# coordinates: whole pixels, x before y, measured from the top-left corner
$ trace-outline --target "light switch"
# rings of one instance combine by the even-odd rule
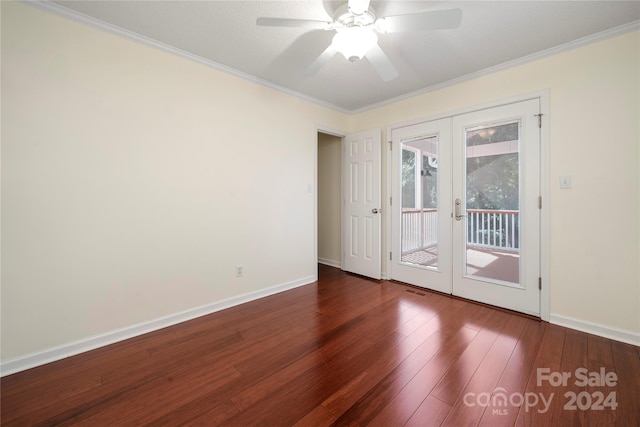
[[[572,183],[571,176],[560,176],[560,188],[563,189],[569,189],[572,187]]]

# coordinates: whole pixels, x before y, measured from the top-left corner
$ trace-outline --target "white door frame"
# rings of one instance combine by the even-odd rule
[[[313,246],[314,262],[318,261],[318,133],[321,133],[334,136],[341,138],[341,158],[340,162],[341,178],[340,192],[341,208],[341,252],[340,256],[341,264],[341,268],[344,268],[345,251],[344,236],[345,228],[343,223],[344,211],[344,202],[345,197],[344,190],[345,157],[344,153],[346,137],[359,132],[347,132],[316,124],[314,144],[315,148],[314,154],[315,162],[314,161],[313,190],[314,195],[313,199],[314,231]],[[384,250],[382,246],[382,227],[384,219],[381,216],[380,221],[381,229],[379,233],[380,245],[380,254],[379,252],[380,262],[378,276],[384,279],[382,271],[383,254]],[[379,166],[380,178],[379,186],[381,194],[384,187],[382,178],[383,168],[381,157]],[[313,277],[316,282],[318,279],[317,269],[314,269]],[[381,128],[369,129],[381,135]],[[380,194],[380,209],[385,204]],[[382,153],[382,147],[380,147],[380,156]],[[382,209],[380,215],[383,215]],[[381,140],[380,145],[383,145]]]
[[[390,125],[386,128],[387,140],[391,135],[393,130],[407,126],[473,112],[532,99],[540,99],[541,115],[540,149],[540,191],[542,199],[542,205],[540,221],[540,273],[542,281],[542,289],[540,295],[540,316],[542,320],[549,321],[550,315],[550,286],[549,271],[550,267],[549,248],[550,235],[549,170],[549,149],[550,142],[549,137],[550,133],[549,124],[549,90],[548,89],[489,102],[429,116],[424,118]],[[386,150],[387,158],[386,172],[387,177],[386,188],[387,195],[385,205],[387,212],[391,212],[390,196],[392,191],[392,158],[388,146]],[[387,245],[383,253],[391,252],[392,232],[391,214],[386,216],[387,233]],[[392,277],[392,266],[387,257],[383,257],[386,261],[386,277]]]

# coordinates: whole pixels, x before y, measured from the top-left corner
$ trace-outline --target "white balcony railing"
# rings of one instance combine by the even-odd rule
[[[403,209],[402,214],[402,253],[405,254],[433,246],[437,243],[437,225],[438,214],[437,209]]]
[[[515,210],[491,210],[467,209],[467,243],[471,245],[495,248],[517,250],[519,249],[519,211]]]
[[[467,209],[467,245],[504,249],[519,250],[519,210],[489,210]],[[437,209],[403,209],[402,214],[402,253],[405,254],[424,249],[437,244],[437,232],[438,214]]]

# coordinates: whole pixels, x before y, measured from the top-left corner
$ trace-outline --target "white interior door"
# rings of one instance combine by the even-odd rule
[[[375,129],[346,136],[343,140],[344,153],[343,194],[343,263],[343,270],[377,279],[381,278],[381,146],[381,129]]]
[[[392,130],[392,242],[391,279],[538,316],[540,305],[538,282],[540,275],[540,213],[538,206],[540,191],[540,131],[538,126],[539,100],[533,99]]]

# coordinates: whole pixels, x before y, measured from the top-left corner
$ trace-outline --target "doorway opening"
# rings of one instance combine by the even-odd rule
[[[342,161],[341,149],[342,143],[342,137],[318,131],[317,136],[317,251],[318,263],[342,269],[341,218],[341,195]]]

